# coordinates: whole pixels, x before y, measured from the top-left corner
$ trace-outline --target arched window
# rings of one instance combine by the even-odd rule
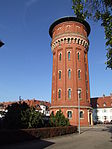
[[[80,53],[78,51],[78,61],[80,58]]]
[[[80,76],[81,70],[78,70],[78,79],[82,78]]]
[[[72,117],[72,111],[67,111],[67,115],[68,119],[71,119]]]
[[[60,100],[61,96],[61,89],[59,89],[58,92],[58,97]]]
[[[61,71],[59,71],[59,80],[61,80]]]
[[[71,89],[68,89],[68,98],[71,99]]]
[[[68,73],[68,78],[71,79],[71,70],[69,68]]]
[[[80,111],[80,118],[84,118],[84,112],[82,111]]]
[[[60,52],[59,56],[59,60],[60,62],[62,58],[62,54]]]
[[[70,60],[70,50],[68,53],[68,60]]]
[[[82,95],[81,94],[81,89],[78,89],[78,99],[81,99]]]

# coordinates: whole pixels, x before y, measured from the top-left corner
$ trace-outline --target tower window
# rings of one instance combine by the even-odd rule
[[[71,70],[69,68],[68,73],[68,78],[71,79]]]
[[[67,114],[68,119],[71,119],[72,117],[72,111],[68,111]]]
[[[84,118],[84,112],[82,111],[80,111],[80,118]]]
[[[78,89],[78,99],[81,99],[82,95],[81,94],[81,89]]]
[[[60,52],[59,56],[59,60],[60,62],[62,58],[62,54]]]
[[[59,81],[61,78],[61,71],[59,71]]]
[[[78,79],[80,79],[80,74],[81,70],[78,70]]]
[[[68,60],[70,60],[70,50],[68,53]]]
[[[58,97],[60,100],[61,96],[61,89],[59,89],[58,92]]]
[[[68,98],[71,99],[71,89],[68,89]]]
[[[80,53],[78,51],[78,61],[80,58]]]

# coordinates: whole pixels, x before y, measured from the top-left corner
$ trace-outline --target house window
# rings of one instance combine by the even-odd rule
[[[100,118],[99,115],[98,117],[97,115],[97,122]]]
[[[59,60],[60,62],[62,58],[62,54],[60,52],[59,56]]]
[[[70,50],[68,53],[68,60],[70,60]]]
[[[71,89],[68,89],[68,98],[71,99]]]
[[[80,79],[80,74],[81,70],[78,70],[78,79]]]
[[[107,116],[104,116],[104,120],[106,121],[107,120]]]
[[[78,51],[78,61],[80,58],[80,53]]]
[[[71,79],[71,70],[69,68],[68,73],[68,78]]]
[[[71,119],[72,117],[72,111],[68,111],[67,114],[68,119]]]
[[[104,112],[106,112],[106,109],[104,109]]]
[[[78,99],[81,99],[81,89],[78,89]]]
[[[61,78],[61,71],[59,71],[59,81]]]
[[[84,112],[82,111],[80,111],[80,118],[84,118]]]
[[[59,89],[58,92],[58,97],[60,100],[61,96],[61,89]]]

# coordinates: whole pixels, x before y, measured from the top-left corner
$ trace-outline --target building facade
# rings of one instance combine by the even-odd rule
[[[80,116],[80,122],[81,126],[93,125],[92,124],[92,114],[90,104],[90,92],[89,81],[88,60],[88,51],[89,43],[88,36],[90,32],[90,28],[89,24],[85,21],[81,21],[74,17],[64,17],[66,18],[61,18],[57,20],[50,26],[49,33],[52,39],[51,46],[52,51],[53,55],[53,60],[52,81],[52,91],[51,104],[50,111],[54,113],[55,114],[60,108],[66,117],[68,117],[71,125],[78,125],[79,121],[79,114]],[[78,108],[80,103],[80,115]]]
[[[91,98],[91,104],[93,108],[93,119],[94,123],[110,123],[112,120],[112,95],[108,96],[105,96],[101,97]]]

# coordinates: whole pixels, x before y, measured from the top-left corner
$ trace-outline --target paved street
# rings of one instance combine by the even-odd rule
[[[43,148],[50,149],[111,149],[112,147],[112,126],[95,126],[92,128],[81,128],[81,134],[73,134],[65,136],[55,137],[55,138],[39,140],[35,140],[30,142],[26,142],[14,145],[12,145],[4,146],[0,147],[0,149],[45,149]]]

